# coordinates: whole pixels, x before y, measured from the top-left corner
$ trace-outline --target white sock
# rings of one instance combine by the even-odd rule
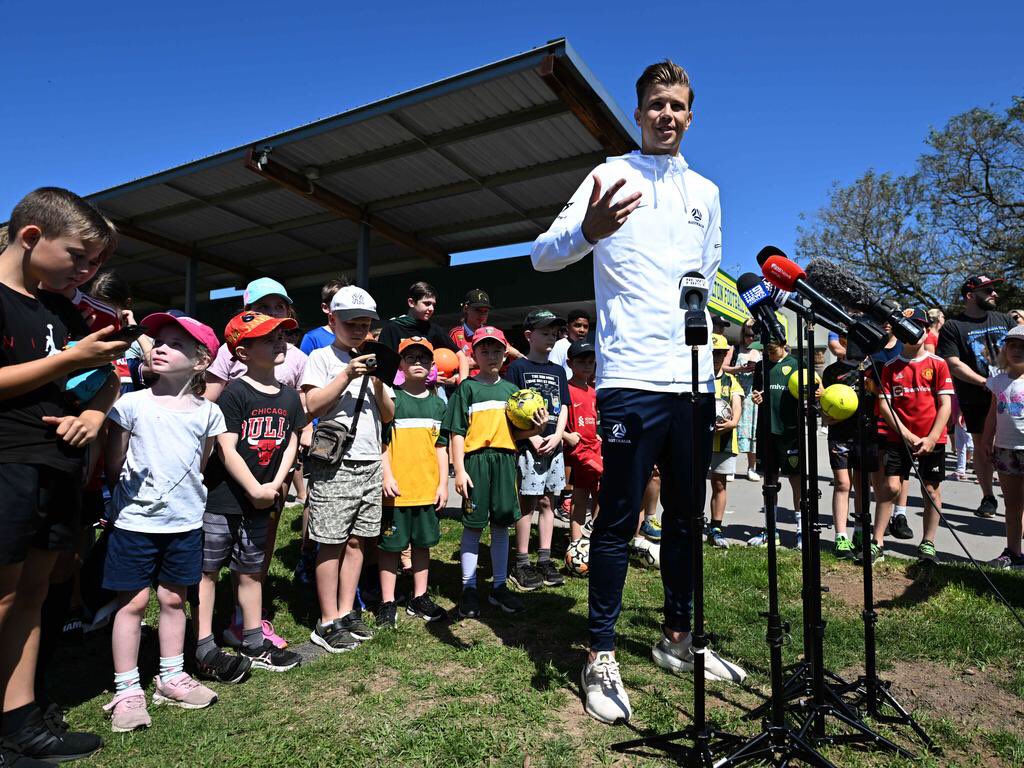
[[[907,511],[907,507],[894,506],[893,511],[893,517],[900,516],[906,517]]]
[[[461,541],[460,556],[463,588],[469,587],[476,588],[477,584],[477,572],[479,545],[481,530],[468,528],[464,528]],[[506,536],[506,551],[505,555],[507,567],[507,533]]]
[[[493,588],[498,589],[506,583],[508,567],[509,547],[509,533],[507,528],[492,525],[490,529],[491,539],[490,547],[492,570]]]

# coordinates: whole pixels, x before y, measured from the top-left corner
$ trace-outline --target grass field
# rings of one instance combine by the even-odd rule
[[[258,672],[242,686],[219,685],[220,702],[205,711],[152,709],[153,727],[133,734],[111,734],[101,711],[112,676],[107,637],[98,637],[63,652],[52,673],[57,699],[70,707],[69,722],[103,733],[107,746],[87,764],[101,766],[227,765],[236,766],[505,766],[672,765],[666,756],[623,755],[607,748],[615,742],[686,726],[692,706],[691,679],[671,676],[653,666],[648,653],[659,632],[661,589],[658,573],[631,569],[625,591],[618,654],[635,713],[631,726],[604,727],[584,715],[578,696],[578,675],[586,634],[586,580],[572,579],[563,588],[526,595],[527,613],[510,618],[491,608],[478,620],[427,625],[400,614],[400,625],[347,654],[320,657],[287,674]],[[879,661],[899,696],[946,752],[914,763],[852,748],[826,748],[825,754],[842,766],[953,765],[1024,765],[1024,632],[969,569],[947,565],[919,575],[904,561],[888,561],[877,567]],[[759,729],[741,716],[764,700],[768,684],[764,620],[758,615],[766,606],[765,552],[734,547],[727,552],[706,550],[707,616],[720,650],[751,672],[743,687],[709,684],[709,709],[720,724],[745,735]],[[859,570],[825,555],[828,667],[856,678],[863,657]],[[293,588],[289,576],[298,555],[297,506],[286,509],[271,574],[276,629],[296,646],[306,641],[316,612],[314,595]],[[443,607],[452,608],[459,586],[458,563],[452,559],[462,529],[455,521],[442,521],[443,537],[432,562],[431,591]],[[788,664],[801,653],[799,555],[787,550],[780,555],[782,614],[792,625],[792,637],[783,650]],[[1024,604],[1024,574],[992,574],[998,586],[1018,606]],[[155,642],[145,645],[144,679],[156,669]],[[230,600],[225,579],[219,596],[227,616]],[[485,546],[481,553],[482,578],[490,572]]]

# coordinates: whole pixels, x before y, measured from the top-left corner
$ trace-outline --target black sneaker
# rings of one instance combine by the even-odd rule
[[[889,525],[889,534],[896,538],[905,540],[912,539],[914,535],[907,521],[906,516],[901,514],[891,518]]]
[[[318,621],[310,635],[310,641],[332,654],[350,651],[359,646],[359,641],[346,631],[338,627],[337,623],[332,623],[324,627]]]
[[[349,633],[352,637],[361,642],[369,640],[373,638],[373,632],[367,624],[362,619],[360,613],[353,611],[334,622],[334,627],[339,627]]]
[[[84,732],[73,732],[69,730],[70,726],[64,721],[61,710],[55,705],[50,705],[45,712],[35,709],[20,729],[4,737],[5,747],[16,755],[22,755],[21,761],[8,761],[17,768],[32,766],[36,764],[25,758],[32,758],[50,763],[62,762],[84,758],[93,754],[103,746],[103,740],[95,734]]]
[[[975,513],[976,516],[983,518],[990,518],[994,517],[998,509],[998,504],[996,498],[992,495],[985,495]]]
[[[395,601],[382,602],[378,607],[375,613],[375,617],[377,626],[383,628],[383,627],[396,628],[398,623],[396,605]]]
[[[406,607],[406,611],[407,615],[417,617],[422,619],[428,623],[434,621],[442,619],[445,615],[445,611],[430,599],[426,593],[410,600]]]
[[[533,591],[543,586],[545,582],[544,578],[538,570],[531,564],[528,563],[524,565],[515,565],[512,570],[508,578],[511,583],[521,591]]]
[[[537,569],[543,580],[543,585],[553,587],[562,586],[565,582],[565,578],[560,572],[555,562],[549,559],[543,562],[538,562]]]
[[[52,768],[52,763],[25,756],[5,741],[0,740],[0,767],[5,768]]]
[[[223,683],[240,683],[247,677],[251,669],[252,664],[250,659],[244,656],[229,654],[218,648],[214,653],[208,653],[204,660],[197,660],[197,676],[202,679]]]
[[[474,618],[479,617],[480,611],[478,591],[475,587],[464,587],[459,601],[458,610],[459,615],[463,618]]]
[[[525,610],[525,606],[522,601],[509,590],[507,585],[503,585],[496,589],[492,590],[488,598],[489,603],[500,608],[505,612],[510,614],[519,613]]]
[[[278,648],[268,639],[264,638],[263,645],[257,649],[248,648],[243,645],[240,649],[240,654],[250,660],[253,668],[262,669],[275,672],[286,672],[301,664],[301,657],[295,652]]]

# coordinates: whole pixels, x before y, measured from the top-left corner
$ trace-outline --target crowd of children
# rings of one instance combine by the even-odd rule
[[[42,607],[62,552],[85,554],[98,518],[103,531],[91,554],[112,609],[113,696],[105,706],[115,732],[151,725],[138,665],[142,622],[156,588],[160,660],[151,703],[194,709],[212,705],[218,694],[199,680],[236,684],[256,670],[287,672],[302,661],[269,622],[264,591],[282,509],[292,483],[305,508],[298,582],[314,583],[319,613],[309,640],[331,654],[349,651],[398,621],[397,605],[404,601],[406,614],[431,623],[446,614],[429,596],[430,551],[440,540],[439,514],[448,506],[449,471],[462,501],[458,617],[473,618],[482,612],[477,574],[481,537],[488,530],[491,573],[487,604],[512,615],[525,609],[519,592],[559,586],[565,579],[552,554],[554,519],[563,491],[570,497],[570,541],[582,538],[596,514],[603,467],[594,378],[597,352],[587,338],[590,318],[578,311],[566,321],[541,308],[524,318],[525,353],[513,349],[502,331],[486,322],[491,300],[482,289],[467,293],[462,324],[447,335],[432,321],[438,292],[425,282],[410,287],[407,314],[382,322],[372,295],[339,279],[324,284],[321,300],[326,321],[293,346],[286,338],[298,325],[286,287],[268,277],[252,281],[222,334],[174,309],[147,315],[136,329],[129,288],[111,271],[95,275],[116,245],[115,227],[91,206],[65,189],[47,188],[30,193],[13,211],[0,261],[0,491],[6,500],[0,550],[0,632],[3,680],[2,758],[23,768],[86,756],[102,745],[98,736],[70,731],[37,680],[51,632]],[[951,387],[947,364],[920,345],[906,345],[874,374],[879,423],[872,470],[878,506],[871,560],[881,560],[889,510],[916,459],[929,501],[919,557],[933,561]],[[711,474],[710,546],[729,547],[723,531],[727,482],[736,473],[737,456],[755,445],[739,439],[748,399],[761,407],[770,439],[757,444],[790,482],[799,523],[801,454],[790,378],[801,366],[782,344],[767,345],[767,381],[746,357],[734,366],[725,336],[713,335],[717,405]],[[980,451],[991,452],[1007,501],[1007,549],[993,565],[1024,568],[1021,546],[1024,480],[1024,328],[1010,331],[990,387],[993,401]],[[838,556],[853,555],[846,508],[860,468],[854,421],[829,423]],[[219,644],[213,632],[216,585],[223,568],[229,569],[235,607]],[[525,430],[511,424],[505,404],[522,387],[537,391],[544,401]],[[374,628],[364,620],[359,579],[374,562],[380,580]],[[824,372],[824,385],[860,381],[853,353]],[[442,347],[457,356],[457,370],[439,373],[434,356]],[[399,599],[396,578],[403,569],[412,573],[412,595]],[[195,623],[195,648],[185,646],[188,603]],[[637,527],[657,539],[656,523],[641,517]],[[66,603],[53,614],[63,621],[70,592],[52,589]],[[538,543],[534,562],[529,551],[535,517]],[[909,319],[927,325],[927,316],[916,310]],[[657,506],[657,475],[648,481]],[[743,385],[726,367],[751,378]]]

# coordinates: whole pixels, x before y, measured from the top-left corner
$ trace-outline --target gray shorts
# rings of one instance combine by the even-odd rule
[[[520,481],[520,496],[537,496],[560,493],[566,485],[563,451],[559,451],[549,456],[539,456],[530,450],[525,450],[518,453],[517,464]]]
[[[736,470],[737,458],[736,454],[721,452],[713,452],[710,467],[711,474],[730,475],[734,475]]]
[[[993,464],[997,471],[1005,474],[1019,476],[1024,474],[1024,449],[1017,449],[994,447],[992,455]]]
[[[204,573],[216,573],[227,564],[234,573],[254,574],[262,572],[265,558],[264,550],[271,513],[241,514],[223,514],[206,510],[203,521],[203,564],[202,569]]]
[[[308,492],[309,510],[308,536],[311,540],[324,544],[345,544],[351,535],[370,539],[380,534],[382,511],[382,465],[380,461],[360,461],[342,460],[338,466],[326,466],[321,462],[312,462],[312,483]]]

